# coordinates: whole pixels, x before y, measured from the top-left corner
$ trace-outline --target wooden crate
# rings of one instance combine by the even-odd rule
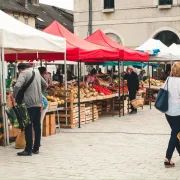
[[[47,126],[43,125],[43,134],[41,135],[45,136],[45,137],[50,135],[50,126],[49,125]]]
[[[49,126],[49,135],[55,135],[56,133],[56,129],[55,125],[51,125],[53,126]]]
[[[56,109],[57,109],[58,105],[58,103],[56,102],[50,102],[48,108],[49,110]]]

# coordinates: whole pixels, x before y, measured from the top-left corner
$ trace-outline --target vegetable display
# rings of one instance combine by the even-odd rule
[[[103,93],[105,95],[111,95],[114,93],[108,89],[108,88],[96,85],[91,86],[99,93]]]

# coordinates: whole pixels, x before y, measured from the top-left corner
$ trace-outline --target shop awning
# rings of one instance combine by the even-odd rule
[[[144,61],[144,62],[149,60],[149,57],[147,53],[140,52],[124,47],[121,45],[117,43],[112,40],[100,30],[95,31],[92,35],[85,39],[89,42],[91,42],[95,44],[113,48],[117,48],[119,51],[119,58],[122,62],[122,60],[127,61]]]
[[[50,34],[60,37],[66,38],[66,42],[67,42],[66,46],[67,50],[67,60],[77,61],[80,60],[83,62],[84,62],[89,59],[89,61],[94,61],[95,59],[99,59],[103,61],[108,59],[109,60],[115,60],[119,58],[118,49],[110,47],[105,47],[88,42],[80,38],[73,34],[60,24],[56,21],[55,21],[51,24],[45,29],[43,31]],[[58,59],[54,56],[50,56],[45,59],[51,59],[56,60]]]
[[[148,64],[149,63],[134,62],[124,62],[124,66],[132,66],[136,68],[143,68],[147,66]],[[118,62],[116,61],[111,61],[113,62],[109,62],[97,63],[84,63],[87,65],[100,65],[105,67],[108,66],[118,66]],[[158,65],[158,64],[151,63],[148,65],[155,67],[159,66]],[[120,65],[122,65],[122,62],[120,62]]]

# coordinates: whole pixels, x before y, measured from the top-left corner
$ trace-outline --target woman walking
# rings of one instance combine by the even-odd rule
[[[180,131],[180,62],[176,62],[173,66],[169,78],[168,77],[164,86],[164,87],[166,90],[168,86],[169,97],[168,102],[168,110],[165,115],[168,122],[170,126],[171,130],[171,134],[167,150],[165,159],[164,164],[166,168],[173,167],[176,165],[171,161],[174,150],[176,149],[180,155],[180,146],[179,141],[177,137],[177,135]]]

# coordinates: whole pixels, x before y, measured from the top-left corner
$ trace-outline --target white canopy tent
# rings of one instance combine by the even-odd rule
[[[55,36],[42,32],[31,27],[25,24],[24,24],[3,12],[4,11],[0,11],[0,56],[0,78],[1,98],[2,112],[4,128],[5,140],[5,145],[9,145],[8,132],[8,123],[7,118],[5,113],[6,103],[6,88],[5,84],[6,84],[4,75],[4,60],[5,54],[12,53],[32,53],[49,52],[64,53],[65,69],[65,75],[66,73],[66,40],[63,38]]]
[[[135,49],[137,50],[147,52],[151,55],[150,57],[150,61],[157,62],[162,62],[160,61],[167,62],[173,61],[177,60],[180,60],[180,53],[177,53],[177,52],[174,48],[170,47],[168,47],[161,42],[160,40],[150,39],[147,41],[139,47]]]
[[[178,45],[174,43],[169,47],[169,48],[174,55],[175,53],[175,55],[180,57],[180,45]]]
[[[63,38],[51,35],[40,31],[35,29],[34,28],[22,23],[14,18],[1,11],[0,12],[0,17],[1,21],[0,26],[0,47],[8,50],[5,50],[5,53],[10,53],[19,51],[24,53],[29,52],[39,52],[43,51],[60,52],[65,53],[66,51],[66,40]]]

